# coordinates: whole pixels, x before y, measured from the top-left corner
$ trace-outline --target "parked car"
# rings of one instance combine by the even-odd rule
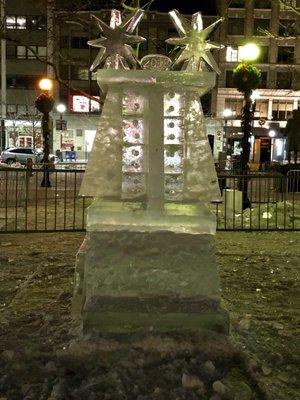
[[[35,164],[40,163],[43,157],[43,151],[40,149],[35,149],[28,147],[9,147],[11,148],[7,148],[3,151],[2,152],[0,156],[0,162],[10,164],[17,162],[21,164],[25,164],[28,158],[32,158],[33,163]],[[51,154],[50,153],[49,158],[50,160],[53,156],[55,164],[57,162],[57,158],[55,155]]]

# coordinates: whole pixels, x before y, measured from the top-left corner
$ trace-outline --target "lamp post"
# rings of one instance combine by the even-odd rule
[[[42,113],[42,124],[43,146],[43,157],[42,161],[43,165],[43,179],[41,183],[41,187],[51,187],[49,176],[49,160],[50,144],[50,140],[52,132],[52,122],[51,118],[49,114],[53,108],[54,102],[53,96],[51,95],[50,91],[52,88],[52,80],[45,78],[39,82],[39,86],[42,92],[35,101],[35,105],[38,110]]]
[[[231,109],[227,108],[223,110],[224,123],[224,127],[225,143],[225,149],[227,156],[229,152],[228,134],[227,125],[228,127],[228,119],[232,117],[233,113]]]
[[[251,110],[252,114],[252,123],[251,127],[252,135],[254,135],[254,124],[256,108],[256,100],[260,98],[260,94],[258,90],[253,90],[251,95],[250,97],[252,102],[252,106]],[[254,148],[253,151],[254,153]],[[254,155],[253,156],[254,158]],[[252,157],[251,158],[252,160]]]
[[[253,91],[260,85],[261,72],[252,64],[258,57],[260,53],[259,47],[254,43],[248,43],[242,47],[241,56],[242,62],[237,66],[233,72],[233,81],[238,90],[244,94],[244,102],[242,118],[242,129],[243,133],[242,144],[242,155],[240,165],[241,173],[245,175],[240,181],[239,187],[243,194],[243,209],[248,208],[250,204],[247,193],[247,189],[248,181],[246,176],[247,172],[250,153],[250,139],[252,127],[253,113],[253,102],[251,98]]]
[[[61,103],[56,106],[57,113],[58,112],[60,115],[60,152],[62,149],[62,144],[63,126],[63,114],[66,110],[66,108],[65,104]]]

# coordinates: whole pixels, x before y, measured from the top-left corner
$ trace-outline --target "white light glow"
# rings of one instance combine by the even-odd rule
[[[232,110],[228,108],[227,108],[223,110],[223,114],[224,118],[228,118],[232,116],[233,114]]]
[[[24,120],[10,120],[8,118],[5,122],[5,127],[28,127],[32,128],[33,123],[32,121]],[[34,121],[34,126],[36,127],[40,127],[41,125],[40,121]]]
[[[44,78],[39,81],[39,86],[41,90],[45,90],[48,91],[52,89],[53,85],[51,80],[47,78]]]
[[[248,43],[240,48],[240,56],[243,61],[254,61],[259,57],[260,53],[260,48],[254,43]]]
[[[66,106],[63,104],[58,104],[56,108],[59,113],[64,113],[66,110]]]
[[[271,137],[272,138],[276,136],[276,131],[274,130],[270,130],[268,134],[270,138]]]
[[[91,103],[91,111],[97,111],[100,109],[100,105],[97,101],[91,100],[87,97],[78,95],[75,95],[71,97],[72,106],[72,110],[75,112],[83,112],[87,113],[89,112],[90,105]]]
[[[279,156],[283,155],[283,140],[276,140],[276,144],[277,154]]]
[[[272,218],[272,213],[268,212],[263,212],[262,217],[264,219],[268,219]]]
[[[259,97],[260,99],[260,94],[258,90],[253,90],[251,95],[250,97],[252,101],[253,102],[257,100]]]
[[[89,152],[93,149],[92,148],[96,133],[96,130],[85,130],[85,137],[86,151]]]

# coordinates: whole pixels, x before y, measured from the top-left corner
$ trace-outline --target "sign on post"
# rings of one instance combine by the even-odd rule
[[[67,121],[65,120],[56,120],[56,130],[59,130],[63,131],[67,130]]]

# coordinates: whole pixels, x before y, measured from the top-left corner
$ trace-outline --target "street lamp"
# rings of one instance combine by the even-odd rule
[[[42,91],[35,101],[35,105],[38,110],[42,113],[42,123],[43,145],[43,157],[42,161],[43,165],[43,179],[41,183],[41,187],[51,187],[49,176],[49,160],[50,144],[50,140],[52,132],[52,122],[51,118],[49,114],[53,108],[54,102],[53,96],[51,95],[50,91],[52,88],[52,82],[49,78],[44,78],[39,81],[39,86]]]
[[[272,129],[272,130],[269,131],[268,134],[270,138],[274,138],[276,135],[276,131]]]
[[[62,160],[61,154],[62,146],[63,127],[63,114],[66,110],[66,108],[65,104],[61,103],[56,106],[57,113],[58,112],[60,115],[60,132],[61,130],[60,137],[60,159]]]
[[[242,153],[240,165],[241,165],[241,172],[244,176],[239,182],[239,188],[243,194],[243,209],[247,208],[251,205],[247,195],[248,188],[248,180],[246,176],[248,173],[248,165],[250,154],[250,139],[252,128],[253,112],[255,105],[255,95],[254,90],[259,87],[261,76],[261,72],[252,63],[259,57],[260,51],[259,47],[254,43],[249,43],[242,46],[241,57],[242,61],[238,65],[233,72],[233,81],[235,86],[244,96],[244,104],[242,114],[242,119],[241,124],[243,133],[242,144]],[[250,98],[254,93],[254,97]]]
[[[240,53],[240,57],[242,61],[248,61],[252,62],[257,60],[260,54],[260,50],[259,46],[254,43],[248,43],[243,46],[241,46]]]
[[[57,109],[57,113],[58,112],[61,114],[65,112],[66,110],[66,106],[64,104],[60,103],[61,104],[58,104],[56,108]]]
[[[224,122],[224,126],[225,144],[225,150],[227,155],[229,151],[228,140],[228,130],[227,132],[228,119],[232,117],[233,113],[231,109],[227,108],[226,107],[223,111]]]
[[[47,78],[44,78],[39,81],[39,88],[43,91],[50,91],[52,89],[53,85],[51,80]]]

